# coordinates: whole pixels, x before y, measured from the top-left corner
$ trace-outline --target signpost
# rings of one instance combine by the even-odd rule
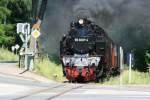
[[[30,31],[30,24],[28,23],[18,23],[17,26],[17,32],[19,35],[23,43],[23,45],[20,51],[20,52],[19,56],[22,57],[24,57],[24,66],[26,70],[32,70],[33,69],[33,65],[34,53],[31,49],[30,51],[29,48],[28,44],[31,36]],[[16,47],[17,48],[18,48],[17,44]],[[36,35],[37,37],[37,34]]]
[[[31,34],[35,41],[34,42],[34,51],[37,52],[37,38],[42,34],[36,29],[32,31]]]
[[[42,34],[37,30],[35,29],[36,30],[32,31],[31,35],[36,39]]]

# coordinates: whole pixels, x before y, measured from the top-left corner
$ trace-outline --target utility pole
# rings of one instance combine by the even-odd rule
[[[32,13],[33,21],[32,25],[33,23],[32,28],[32,33],[30,34],[32,34],[30,42],[30,49],[33,49],[36,54],[38,52],[37,43],[37,39],[39,36],[40,34],[41,36],[40,32],[40,28],[42,21],[43,20],[47,5],[48,0],[41,0],[41,4],[39,8],[38,6],[39,4],[39,0],[32,0]],[[37,32],[34,32],[35,31]]]
[[[27,25],[25,25],[25,68],[27,71],[28,67],[28,54],[27,56],[28,43],[27,37],[28,37],[27,29]]]

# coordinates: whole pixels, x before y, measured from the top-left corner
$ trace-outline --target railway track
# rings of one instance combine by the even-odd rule
[[[10,64],[13,63],[18,63],[18,61],[0,61],[1,64],[10,63]]]
[[[84,86],[85,85],[79,85],[77,86],[73,84],[73,85],[74,86],[70,87],[67,86],[71,84],[62,83],[62,84],[51,87],[46,88],[42,89],[34,90],[31,92],[23,95],[15,98],[11,100],[18,100],[25,99],[32,96],[42,93],[48,92],[48,93],[52,91],[56,91],[54,90],[58,89],[62,87],[66,89],[62,91],[61,91],[58,93],[53,94],[52,96],[48,97],[45,99],[43,100],[51,100],[65,94],[80,88]]]
[[[66,90],[55,95],[49,97],[44,100],[51,100],[65,94],[75,90],[83,87],[85,85],[79,85],[81,86],[77,86]]]
[[[47,87],[49,88],[35,90],[31,92],[26,94],[13,99],[11,100],[18,100],[29,97],[36,94],[48,91],[48,90],[52,90],[56,88],[58,88],[62,86],[65,86],[61,84],[62,85],[57,85],[53,87]]]

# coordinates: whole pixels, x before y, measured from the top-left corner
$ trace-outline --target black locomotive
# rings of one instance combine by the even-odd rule
[[[122,64],[123,52],[122,48],[118,46],[111,40],[103,29],[86,18],[80,18],[82,19],[78,19],[78,21],[74,22],[71,23],[69,33],[64,36],[60,42],[60,55],[63,71],[65,77],[70,81],[79,81],[77,80],[88,81],[97,80],[101,79],[101,78],[103,74],[107,74],[107,72],[111,72],[113,70],[118,70],[119,68]]]

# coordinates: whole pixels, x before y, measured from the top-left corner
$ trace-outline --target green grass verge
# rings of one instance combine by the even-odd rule
[[[17,61],[18,60],[18,56],[6,49],[0,48],[0,61]]]
[[[35,72],[52,80],[58,81],[61,82],[66,81],[66,78],[64,77],[63,76],[61,65],[58,65],[54,63],[48,59],[44,59],[43,61],[40,60],[36,61],[35,68]],[[131,84],[137,84],[135,85],[146,84],[150,84],[150,73],[142,73],[137,71],[133,71],[132,69],[132,77]],[[118,76],[116,77],[106,78],[103,83],[99,83],[101,84],[106,85],[119,85],[120,83],[120,76]],[[123,83],[124,85],[128,85],[129,71],[128,72],[127,68],[123,71],[122,75]]]
[[[150,72],[148,73],[149,72],[145,73],[142,73],[137,71],[133,71],[132,69],[131,78],[131,84],[139,85],[142,84],[150,84]],[[119,85],[120,83],[120,76],[116,76],[118,77],[112,77],[108,79],[104,79],[106,80],[101,84],[108,85]],[[122,83],[125,85],[128,85],[129,84],[128,79],[129,81],[129,72],[130,71],[126,70],[122,73],[122,81],[123,79]]]
[[[65,77],[63,77],[62,69],[61,66],[56,64],[52,62],[48,59],[44,59],[43,61],[39,60],[34,63],[36,63],[35,66],[35,72],[52,80],[53,80],[57,81],[62,82],[66,80]]]

